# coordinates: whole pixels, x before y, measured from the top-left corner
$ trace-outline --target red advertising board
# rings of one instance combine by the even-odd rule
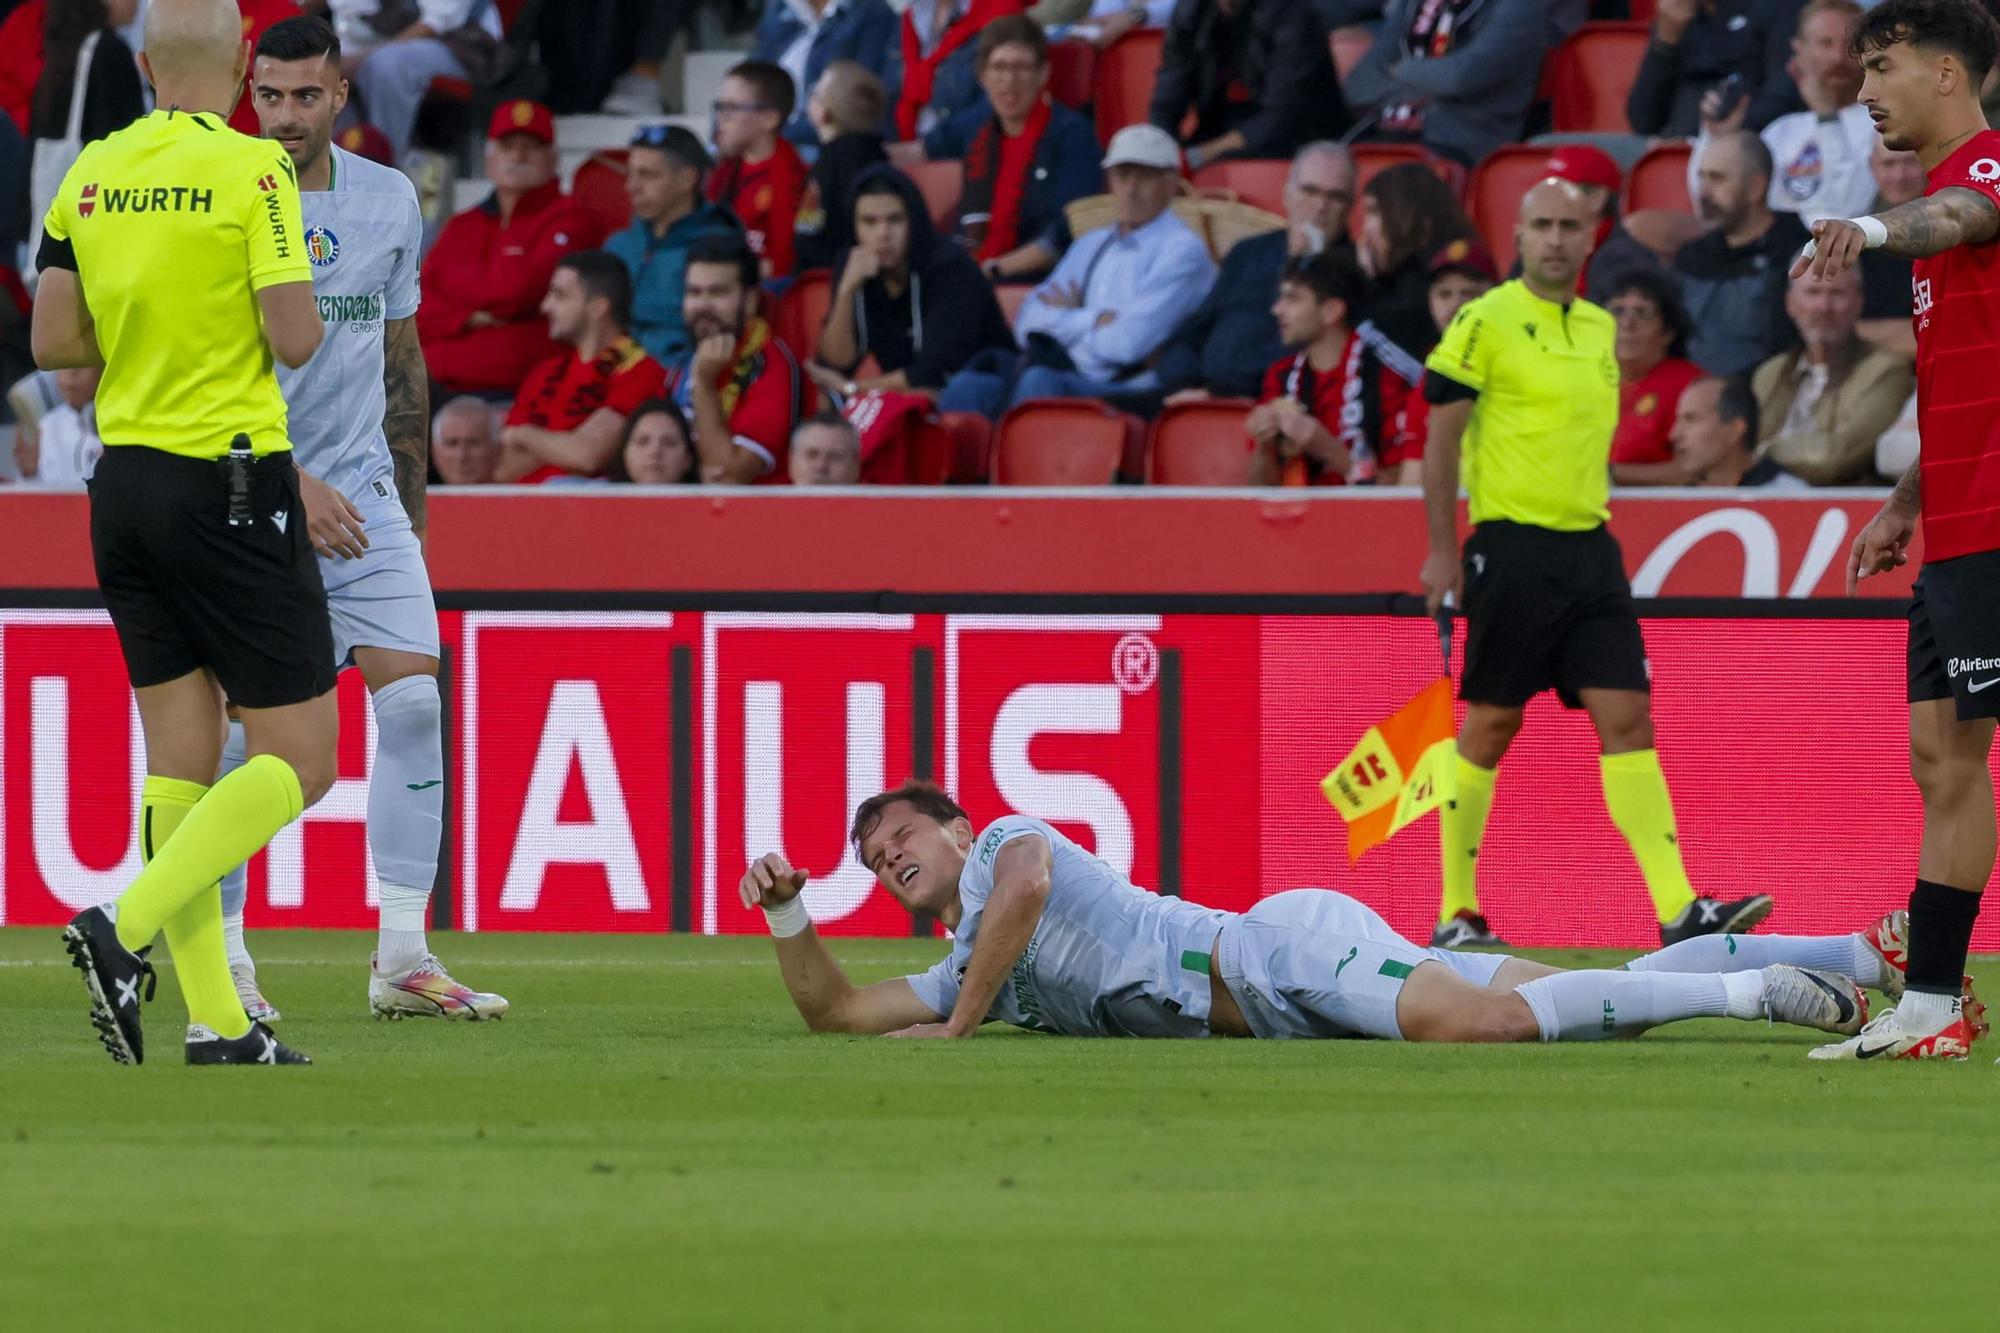
[[[854,863],[843,833],[857,799],[916,771],[953,786],[978,821],[1015,810],[1047,818],[1145,884],[1234,910],[1301,883],[1337,887],[1371,903],[1412,936],[1427,932],[1436,901],[1436,831],[1428,820],[1349,867],[1340,824],[1316,784],[1358,735],[1435,676],[1435,634],[1422,618],[1383,616],[520,612],[475,611],[445,616],[452,784],[446,875],[458,925],[476,930],[760,930],[734,897],[748,859],[778,849],[815,874],[808,906],[829,934],[906,934],[911,923]],[[1769,890],[1780,904],[1767,929],[1803,933],[1850,929],[1905,897],[1914,872],[1918,805],[1906,770],[1900,622],[1791,618],[1649,619],[1659,741],[1695,883],[1719,897]],[[99,611],[0,611],[0,923],[48,925],[117,892],[136,867],[131,818],[141,761],[116,642]],[[1481,868],[1487,909],[1517,944],[1642,947],[1656,940],[1641,880],[1603,808],[1589,724],[1542,699],[1505,765]],[[252,871],[252,925],[352,926],[369,921],[372,901],[360,824],[370,741],[365,697],[344,684],[342,784]],[[1976,944],[2000,948],[2000,922],[1987,921]]]

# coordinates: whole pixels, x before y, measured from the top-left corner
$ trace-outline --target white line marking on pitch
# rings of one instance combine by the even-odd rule
[[[598,960],[564,959],[503,960],[485,959],[477,965],[484,966],[543,968],[593,968],[616,967],[679,968],[740,966],[771,967],[771,959],[698,959],[660,960],[604,959]],[[258,967],[355,966],[355,960],[300,959],[266,959],[257,959]],[[70,960],[64,959],[0,959],[0,968],[57,967],[74,967]],[[841,962],[850,966],[902,966],[909,962],[905,959],[876,959],[846,958]],[[173,967],[172,959],[160,959],[154,966]]]

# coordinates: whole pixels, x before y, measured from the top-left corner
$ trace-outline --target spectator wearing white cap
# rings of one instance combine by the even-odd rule
[[[1114,134],[1103,162],[1115,204],[1116,221],[1076,240],[1048,279],[1028,294],[1014,326],[1025,351],[1025,363],[985,354],[947,383],[938,403],[943,410],[976,411],[995,418],[1011,402],[1054,396],[1105,397],[1154,389],[1158,380],[1150,363],[1177,325],[1199,305],[1214,280],[1215,266],[1204,241],[1170,211],[1179,187],[1180,152],[1172,137],[1155,126],[1135,124]]]

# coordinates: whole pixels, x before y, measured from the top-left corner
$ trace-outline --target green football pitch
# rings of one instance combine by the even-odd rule
[[[1705,1020],[1628,1043],[1496,1048],[1310,1043],[1080,1041],[996,1031],[960,1044],[807,1036],[760,940],[477,936],[440,942],[456,972],[514,1001],[501,1024],[373,1023],[366,1016],[363,935],[274,933],[257,937],[266,992],[287,1012],[282,1034],[320,1061],[314,1069],[188,1069],[179,1063],[180,1001],[171,966],[149,1011],[151,1064],[114,1067],[87,1028],[83,988],[49,931],[0,931],[0,1328],[1051,1330],[1534,1329],[1994,1328],[1994,1259],[2000,1228],[2000,1041],[1960,1065],[1808,1065],[1803,1031]],[[852,941],[837,948],[858,980],[912,971],[937,957],[937,943]]]

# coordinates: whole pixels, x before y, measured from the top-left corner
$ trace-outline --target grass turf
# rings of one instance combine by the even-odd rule
[[[992,1032],[969,1044],[809,1037],[793,1015],[763,940],[476,936],[442,942],[455,971],[514,1000],[506,1022],[478,1025],[368,1021],[361,935],[272,932],[253,939],[286,1038],[322,1062],[312,1070],[190,1070],[177,1062],[181,1003],[170,966],[149,1014],[152,1064],[114,1067],[87,1028],[84,990],[50,931],[0,932],[0,1327],[221,1326],[348,1329],[422,1322],[452,1329],[1436,1329],[1865,1328],[1943,1315],[1983,1328],[1995,1308],[1989,1257],[2000,1234],[2000,1074],[1984,1051],[1964,1065],[1808,1066],[1804,1031],[1706,1020],[1625,1043],[1495,1048],[1316,1043],[1082,1041]],[[837,947],[858,981],[911,971],[936,957],[937,944],[855,940]]]

